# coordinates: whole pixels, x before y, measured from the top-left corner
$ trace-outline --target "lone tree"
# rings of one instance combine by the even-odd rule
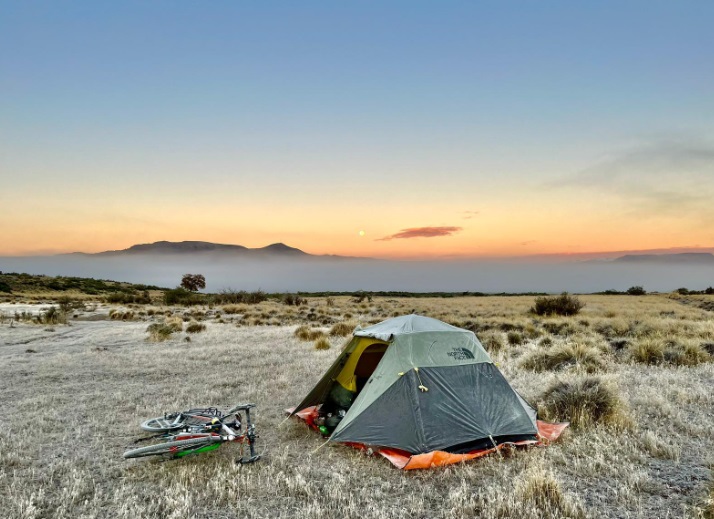
[[[196,292],[200,289],[205,289],[206,285],[205,277],[201,274],[184,274],[180,286],[183,288],[192,292]]]

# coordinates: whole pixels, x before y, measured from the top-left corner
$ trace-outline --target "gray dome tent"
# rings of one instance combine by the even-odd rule
[[[338,400],[347,412],[331,434],[329,442],[346,442],[397,449],[413,454],[440,451],[461,453],[494,446],[501,443],[537,440],[536,411],[510,386],[476,337],[473,332],[455,327],[435,319],[417,315],[409,315],[390,319],[363,329],[357,328],[351,341],[317,384],[291,414],[313,406],[327,405],[330,400]]]

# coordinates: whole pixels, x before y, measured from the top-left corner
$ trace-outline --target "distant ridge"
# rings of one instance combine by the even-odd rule
[[[313,256],[301,250],[282,243],[276,243],[260,248],[249,248],[241,245],[223,244],[201,241],[184,241],[178,242],[159,241],[152,243],[134,245],[126,249],[106,251],[97,253],[71,253],[88,256],[112,256],[154,254],[178,254],[183,255],[207,253],[211,252],[216,253],[254,256],[259,255],[306,257]]]
[[[677,264],[709,264],[714,265],[714,254],[708,253],[678,253],[674,254],[635,254],[625,255],[611,260],[616,263],[636,263]]]

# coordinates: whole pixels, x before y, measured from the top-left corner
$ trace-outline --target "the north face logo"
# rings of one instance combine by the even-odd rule
[[[474,359],[474,355],[470,350],[463,348],[453,348],[452,351],[446,354],[450,356],[457,360],[463,360]]]

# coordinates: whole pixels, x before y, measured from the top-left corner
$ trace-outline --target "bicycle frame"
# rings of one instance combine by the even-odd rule
[[[176,456],[180,457],[190,454],[198,453],[216,449],[224,442],[231,442],[248,443],[250,454],[247,458],[243,456],[237,461],[242,464],[251,463],[260,459],[260,455],[256,454],[254,444],[257,437],[254,424],[251,422],[250,409],[255,407],[255,404],[240,404],[227,411],[214,425],[220,424],[220,431],[206,431],[206,428],[211,427],[216,416],[211,417],[187,412],[178,414],[177,420],[183,417],[194,419],[207,423],[200,425],[188,425],[183,432],[166,433],[160,437],[175,441],[199,438],[211,438],[215,443],[192,450],[177,452]],[[246,431],[241,433],[242,421],[238,411],[245,411],[246,419]],[[234,415],[236,421],[230,425],[224,422]]]

